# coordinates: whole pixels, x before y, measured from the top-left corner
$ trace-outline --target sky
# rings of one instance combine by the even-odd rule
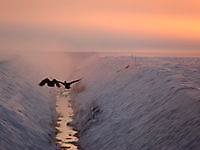
[[[79,51],[83,52],[90,51],[99,51],[106,52],[110,51],[115,52],[131,52],[141,54],[172,56],[191,56],[200,57],[200,0],[166,0],[81,0],[0,0],[0,51]]]

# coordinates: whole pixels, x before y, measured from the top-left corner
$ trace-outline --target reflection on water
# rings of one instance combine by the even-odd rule
[[[72,121],[73,112],[70,105],[70,100],[69,91],[63,90],[64,91],[59,91],[56,97],[56,110],[59,115],[58,122],[57,121],[58,126],[55,128],[59,131],[58,132],[56,136],[57,142],[60,146],[62,150],[66,150],[64,149],[71,150],[78,150],[78,148],[79,147],[75,146],[78,140],[78,138],[73,135],[76,134],[76,131],[73,130],[72,127],[68,126],[67,125],[68,122]]]

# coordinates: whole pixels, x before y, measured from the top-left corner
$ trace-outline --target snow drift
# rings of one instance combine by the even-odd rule
[[[53,150],[57,149],[53,140],[54,136],[54,128],[53,120],[56,119],[55,108],[55,96],[53,91],[48,88],[38,86],[39,81],[46,77],[50,77],[55,78],[61,80],[72,80],[70,77],[72,72],[76,70],[76,66],[80,63],[79,62],[89,58],[96,54],[92,53],[89,54],[81,53],[48,52],[39,53],[35,52],[21,53],[12,53],[6,54],[1,52],[0,55],[0,149],[5,150],[21,150],[25,149],[30,150]]]
[[[55,142],[53,140],[53,127],[52,120],[55,116],[51,109],[53,106],[53,102],[48,92],[46,91],[40,92],[36,84],[27,79],[19,72],[19,68],[16,68],[15,60],[1,60],[0,63],[0,125],[0,149],[5,150],[20,150],[24,149],[39,150],[56,150]],[[30,74],[29,71],[26,75]]]
[[[200,63],[200,59],[180,58],[137,58],[137,60],[127,57],[103,57],[84,64],[80,67],[75,76],[82,75],[83,79],[73,90],[73,99],[72,103],[76,115],[75,120],[71,123],[79,130],[80,144],[83,149],[90,150],[198,150],[200,146]]]

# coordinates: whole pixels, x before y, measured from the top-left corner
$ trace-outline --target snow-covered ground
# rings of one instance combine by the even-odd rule
[[[28,80],[27,76],[33,75],[35,72],[30,72],[32,68],[25,68],[29,71],[22,72],[24,66],[17,65],[15,59],[1,59],[0,62],[0,150],[5,150],[56,150],[55,141],[53,141],[54,127],[52,120],[55,116],[55,112],[52,111],[54,102],[50,95],[45,89],[41,89],[34,80]]]
[[[57,78],[71,80],[70,74],[75,71],[74,79],[82,77],[82,81],[74,86],[71,93],[73,109],[76,115],[72,123],[79,131],[80,141],[80,146],[86,150],[189,150],[199,150],[200,144],[200,59],[194,58],[143,58],[123,57],[98,57],[93,55],[88,57],[82,58],[83,54],[67,57],[62,54],[55,57],[55,53],[45,59],[35,60],[39,57],[32,57],[32,66],[22,60],[20,63],[15,59],[0,58],[0,149],[5,150],[19,150],[23,149],[40,150],[55,150],[56,146],[52,139],[53,128],[52,123],[55,114],[52,110],[54,106],[53,96],[44,88],[38,87],[37,82],[43,77],[50,75]],[[41,74],[34,70],[34,65],[42,70]],[[81,64],[77,70],[75,65]]]
[[[44,52],[36,53],[38,52],[18,53],[2,53],[1,51],[0,56],[0,150],[53,150],[57,149],[54,138],[55,138],[54,132],[55,128],[55,122],[52,121],[56,119],[55,105],[56,93],[53,88],[46,87],[39,87],[38,84],[42,79],[46,77],[55,78],[59,80],[72,80],[70,77],[72,73],[76,70],[76,66],[81,62],[86,59],[88,59],[96,53],[75,53],[53,52]],[[66,104],[66,109],[68,111]]]
[[[116,57],[102,57],[81,65],[77,71],[75,77],[82,77],[82,81],[73,88],[73,99],[72,103],[76,115],[75,120],[71,123],[79,130],[80,142],[82,148],[88,150],[199,150],[200,146],[200,59],[196,58],[144,58]]]

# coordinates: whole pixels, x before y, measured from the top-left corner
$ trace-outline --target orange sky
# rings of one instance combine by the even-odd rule
[[[15,50],[13,49],[22,50],[38,50],[42,49],[61,50],[66,50],[91,51],[100,50],[105,51],[110,50],[115,51],[115,49],[129,51],[133,50],[145,49],[148,53],[152,51],[152,49],[160,49],[160,52],[166,53],[167,50],[177,50],[186,53],[197,53],[200,57],[200,1],[198,0],[166,0],[93,0],[27,0],[19,0],[15,1],[11,0],[0,0],[0,50]]]

